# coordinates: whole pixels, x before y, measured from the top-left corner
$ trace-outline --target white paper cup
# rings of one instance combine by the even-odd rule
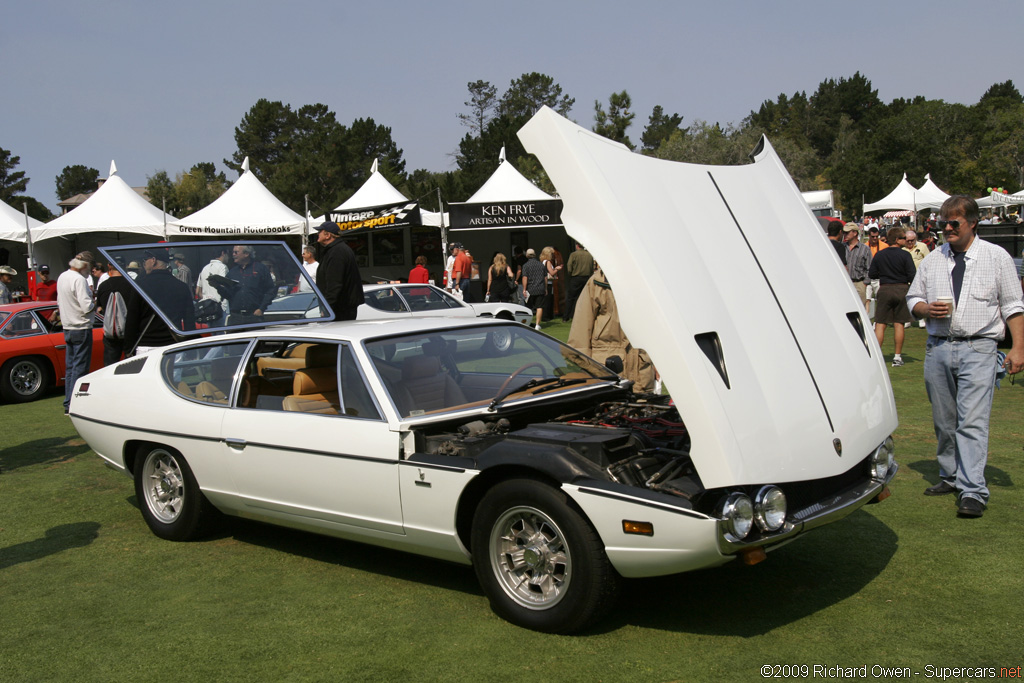
[[[943,296],[945,297],[938,297],[937,300],[938,303],[944,303],[948,305],[950,313],[946,317],[952,317],[955,306],[953,297]]]

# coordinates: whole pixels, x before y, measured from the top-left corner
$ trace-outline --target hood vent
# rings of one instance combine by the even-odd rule
[[[859,312],[849,312],[847,317],[864,345],[867,352],[870,358],[870,348],[865,333],[865,328],[863,324],[863,321]]]
[[[698,346],[708,359],[720,375],[727,389],[731,388],[725,363],[720,340],[717,332],[709,332],[695,335],[695,340]]]

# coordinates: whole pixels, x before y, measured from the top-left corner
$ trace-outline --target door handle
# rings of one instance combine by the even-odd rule
[[[225,438],[224,440],[227,445],[232,448],[240,450],[244,449],[247,445],[247,441],[243,439],[231,438]]]

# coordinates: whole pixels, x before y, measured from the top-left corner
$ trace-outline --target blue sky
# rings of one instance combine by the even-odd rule
[[[551,75],[576,102],[570,117],[590,128],[595,99],[605,102],[613,91],[629,90],[637,116],[629,135],[637,141],[654,104],[692,120],[738,122],[764,100],[799,91],[813,92],[822,79],[865,74],[884,101],[916,95],[973,105],[991,84],[1013,78],[1021,89],[1019,4],[1006,0],[975,3],[907,0],[712,2],[535,1],[493,2],[378,0],[371,2],[183,0],[165,3],[94,0],[88,3],[36,0],[6,5],[0,24],[0,63],[4,64],[0,128],[0,146],[21,157],[19,168],[32,179],[27,191],[55,211],[54,179],[65,165],[85,164],[106,175],[112,158],[129,185],[144,185],[148,176],[162,169],[173,175],[200,161],[221,162],[235,150],[233,132],[244,114],[261,97],[298,106],[319,101],[329,106],[343,125],[363,116],[390,127],[410,169],[453,170],[453,153],[466,130],[456,118],[468,97],[467,82],[483,79],[503,90],[522,73],[537,71]]]

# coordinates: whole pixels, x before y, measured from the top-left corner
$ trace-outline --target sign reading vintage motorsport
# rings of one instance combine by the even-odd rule
[[[337,223],[341,232],[348,234],[378,230],[387,230],[421,225],[421,217],[418,201],[369,207],[353,211],[331,211],[326,213],[325,219]]]
[[[562,201],[557,199],[513,202],[474,203],[449,203],[449,213],[452,230],[469,229],[541,227],[542,226],[561,225],[560,213],[562,208]]]

